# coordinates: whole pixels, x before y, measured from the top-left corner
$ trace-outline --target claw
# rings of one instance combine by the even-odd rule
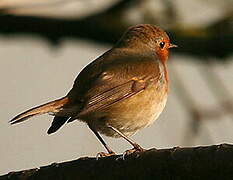
[[[142,152],[146,150],[142,148],[139,144],[135,143],[134,142],[134,146],[133,144],[134,148],[130,150],[134,150],[135,153],[135,151],[138,152]]]
[[[116,153],[112,152],[111,153],[99,152],[98,154],[97,152],[96,159],[97,161],[99,158],[108,157],[114,155],[116,155]]]
[[[133,153],[138,152],[142,152],[146,150],[144,149],[139,145],[135,143],[134,146],[134,148],[127,150],[123,153],[122,158],[124,161],[125,157],[126,156],[127,156]]]

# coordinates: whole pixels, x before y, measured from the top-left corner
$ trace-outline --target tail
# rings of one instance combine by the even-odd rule
[[[56,100],[50,102],[33,108],[26,111],[18,115],[8,122],[11,122],[9,123],[14,124],[22,122],[34,116],[35,116],[47,113],[55,113],[59,112],[64,105],[69,101],[68,97],[66,97]]]
[[[60,127],[68,121],[69,118],[70,120],[70,117],[67,117],[55,116],[51,125],[47,132],[49,134],[51,134],[55,132],[59,129],[60,129]]]

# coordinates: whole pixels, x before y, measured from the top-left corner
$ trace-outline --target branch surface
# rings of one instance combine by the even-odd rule
[[[123,159],[121,155],[116,155],[99,159],[86,157],[67,162],[59,163],[54,163],[50,165],[38,168],[16,172],[11,172],[6,175],[0,176],[0,180],[68,180],[74,180],[83,179],[87,180],[92,179],[99,180],[108,179],[115,180],[140,179],[144,180],[155,179],[177,180],[186,179],[184,180],[199,179],[232,179],[233,175],[233,145],[227,144],[223,144],[219,145],[215,145],[203,147],[203,146],[198,147],[182,148],[177,147],[170,149],[162,149],[158,150],[154,149],[147,150],[143,152],[130,154]]]

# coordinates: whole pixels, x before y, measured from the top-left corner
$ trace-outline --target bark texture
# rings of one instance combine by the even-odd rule
[[[67,162],[60,163],[56,163],[43,167],[17,172],[11,172],[6,175],[0,176],[0,180],[76,180],[83,179],[87,180],[92,179],[99,180],[108,179],[115,180],[140,179],[144,180],[155,179],[177,180],[186,179],[184,180],[191,179],[225,179],[223,180],[233,179],[233,145],[225,144],[217,145],[202,147],[181,148],[177,147],[170,149],[162,149],[158,150],[154,149],[147,150],[143,152],[130,154],[130,155],[125,156],[123,160],[121,155],[112,156],[98,159],[86,157]]]

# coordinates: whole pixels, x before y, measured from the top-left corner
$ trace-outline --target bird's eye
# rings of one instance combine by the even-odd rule
[[[165,44],[165,42],[160,42],[159,44],[162,49],[164,48]]]

